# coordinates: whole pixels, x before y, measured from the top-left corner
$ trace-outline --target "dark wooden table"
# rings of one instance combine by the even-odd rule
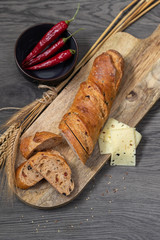
[[[95,178],[80,195],[80,196],[68,205],[57,209],[49,210],[42,210],[31,208],[15,198],[12,203],[0,194],[0,240],[21,240],[34,239],[41,240],[62,239],[66,240],[75,239],[77,240],[82,239],[114,239],[129,240],[133,239],[156,240],[160,240],[160,109],[160,101],[158,101],[146,116],[139,124],[137,128],[142,134],[143,138],[138,149],[137,158],[137,165],[135,168],[127,167],[111,167],[107,164],[98,174]],[[42,91],[34,84],[26,80],[17,69],[14,59],[14,48],[16,40],[23,30],[35,24],[47,22],[57,22],[61,20],[68,19],[72,16],[79,2],[81,6],[79,13],[74,23],[71,24],[69,28],[72,33],[80,27],[85,27],[85,32],[78,33],[76,37],[79,45],[79,58],[80,60],[83,56],[122,8],[131,2],[130,1],[118,0],[89,0],[70,1],[58,0],[54,1],[30,0],[26,1],[16,0],[12,1],[6,0],[1,0],[0,7],[0,96],[0,108],[9,107],[23,107],[42,95]],[[154,31],[160,22],[160,4],[132,25],[126,31],[138,38],[146,38]],[[16,110],[7,110],[5,111],[0,111],[0,124],[3,124]]]

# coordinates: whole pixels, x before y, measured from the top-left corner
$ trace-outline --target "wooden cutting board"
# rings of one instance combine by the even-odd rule
[[[24,134],[22,138],[33,134],[37,131],[50,131],[55,133],[59,133],[58,126],[60,120],[70,106],[79,87],[80,83],[86,80],[90,71],[93,62],[96,56],[110,49],[115,49],[121,53],[125,61],[125,66],[124,75],[119,93],[113,105],[110,116],[131,126],[135,127],[153,105],[160,98],[160,25],[149,38],[141,40],[136,38],[129,34],[123,32],[117,33],[104,43],[97,53],[81,70],[50,105]],[[49,183],[44,180],[28,190],[17,189],[17,196],[25,203],[35,207],[44,208],[49,208],[58,207],[68,203],[76,197],[84,188],[87,184],[111,157],[108,155],[100,155],[98,145],[97,144],[92,155],[88,160],[86,165],[84,165],[78,160],[76,158],[74,154],[67,144],[65,142],[54,149],[58,150],[63,155],[64,155],[72,170],[72,173],[75,184],[75,189],[70,196],[64,196],[57,193],[55,189],[51,187]],[[19,152],[16,166],[18,166],[25,160]]]

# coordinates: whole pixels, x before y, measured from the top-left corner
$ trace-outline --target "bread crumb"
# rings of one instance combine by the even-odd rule
[[[115,193],[119,190],[116,188],[112,190],[114,191],[113,192]]]

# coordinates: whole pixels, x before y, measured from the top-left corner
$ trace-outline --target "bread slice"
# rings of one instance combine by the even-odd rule
[[[103,94],[99,88],[95,83],[89,82],[83,82],[82,84],[81,82],[80,88],[81,88],[83,93],[86,98],[90,99],[90,100],[93,104],[96,110],[97,110],[97,114],[99,114],[102,118],[106,118],[106,117],[108,114],[108,107],[105,101]]]
[[[21,164],[16,170],[15,177],[15,185],[19,188],[23,189],[27,189],[33,186],[39,182],[43,179],[43,176],[32,168],[30,164],[30,159]],[[62,155],[58,152],[54,150],[52,150],[51,153],[58,156],[62,157]]]
[[[20,145],[20,150],[23,156],[27,159],[28,159],[34,154],[37,152],[45,150],[48,150],[56,146],[62,142],[62,137],[59,135],[55,134],[51,132],[41,131],[43,132],[36,132],[34,136],[30,136],[22,139]]]
[[[83,122],[77,113],[73,112],[69,113],[70,114],[65,115],[64,120],[65,123],[74,134],[78,140],[81,144],[82,146],[89,155],[93,150],[93,141],[88,130]]]
[[[39,152],[34,155],[30,160],[30,164],[33,169],[38,172],[60,193],[67,196],[68,195],[73,191],[74,187],[74,183],[71,177],[71,170],[64,158],[62,156],[54,154],[48,151],[44,152]]]
[[[61,122],[59,126],[60,127],[62,136],[65,138],[69,145],[76,155],[78,159],[79,159],[85,164],[87,160],[89,157],[88,153],[86,152],[84,148],[80,142],[74,134],[69,127],[65,122],[64,120],[62,121]]]

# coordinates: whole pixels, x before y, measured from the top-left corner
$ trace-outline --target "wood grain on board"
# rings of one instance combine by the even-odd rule
[[[58,124],[62,117],[70,106],[79,87],[80,83],[86,80],[95,57],[109,49],[114,49],[120,52],[124,58],[125,64],[124,76],[120,88],[120,90],[114,103],[112,109],[110,116],[111,116],[133,127],[140,121],[153,105],[158,100],[160,96],[160,41],[159,37],[160,33],[160,25],[153,34],[147,39],[140,40],[127,33],[118,33],[114,35],[108,40],[104,44],[95,55],[81,70],[42,114],[25,133],[22,137],[25,137],[31,135],[37,131],[50,131],[55,133],[59,133]],[[43,181],[28,190],[17,190],[17,194],[20,199],[26,203],[36,207],[47,208],[57,207],[66,204],[72,200],[83,190],[86,185],[104,165],[109,158],[109,155],[100,155],[98,145],[97,144],[92,155],[88,160],[86,165],[77,160],[74,154],[67,144],[65,142],[54,149],[59,150],[63,156],[64,155],[72,170],[75,183],[75,189],[71,195],[67,197],[59,195],[47,182]],[[17,160],[17,166],[24,160],[19,152],[19,156]]]

